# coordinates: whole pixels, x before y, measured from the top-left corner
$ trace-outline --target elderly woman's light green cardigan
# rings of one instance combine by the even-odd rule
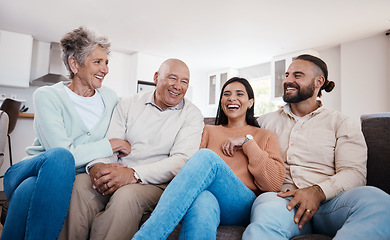
[[[34,94],[35,117],[34,118],[34,129],[37,137],[32,146],[27,148],[28,158],[35,156],[49,149],[56,147],[62,147],[67,149],[74,155],[76,170],[78,173],[85,172],[84,166],[89,162],[97,158],[108,157],[112,155],[112,149],[108,140],[105,135],[109,126],[113,110],[117,103],[117,96],[114,91],[104,86],[97,90],[102,96],[105,107],[104,113],[99,123],[91,129],[87,129],[65,90],[65,85],[61,82],[54,85],[42,87],[36,90]]]

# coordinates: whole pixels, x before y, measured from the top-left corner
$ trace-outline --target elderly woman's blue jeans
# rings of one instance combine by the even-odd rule
[[[188,239],[207,240],[216,238],[217,227],[221,224],[228,225],[239,225],[246,226],[249,222],[251,206],[256,196],[250,189],[245,186],[224,161],[216,154],[212,151],[207,149],[201,149],[191,157],[182,169],[166,188],[150,218],[145,222],[141,228],[135,235],[133,239],[140,240],[149,240],[166,239],[180,221],[183,219],[180,234],[180,239]]]
[[[73,155],[67,150],[63,148],[53,148],[31,159],[22,161],[10,167],[5,174],[4,179],[4,189],[6,196],[10,203],[6,220],[1,236],[1,240],[38,239],[56,239],[60,232],[68,210],[72,190],[73,182],[75,178],[75,165]]]

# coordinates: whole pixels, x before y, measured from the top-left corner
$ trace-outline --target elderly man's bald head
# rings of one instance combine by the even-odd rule
[[[168,59],[162,63],[158,70],[154,76],[154,81],[157,85],[155,95],[155,102],[157,106],[164,110],[170,107],[178,105],[183,99],[188,88],[190,75],[188,66],[182,61],[178,59]]]
[[[181,67],[185,68],[188,72],[188,76],[189,74],[189,69],[187,65],[181,60],[173,58],[172,58],[164,61],[160,66],[158,72],[162,71],[169,67],[170,68],[177,66],[175,67]]]

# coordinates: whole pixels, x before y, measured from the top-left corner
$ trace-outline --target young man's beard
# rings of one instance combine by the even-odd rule
[[[284,89],[283,100],[287,103],[297,103],[305,100],[312,97],[314,95],[315,89],[315,83],[313,78],[313,81],[308,86],[301,89],[298,85],[293,83],[284,85]],[[287,95],[286,92],[287,87],[293,87],[297,89],[297,93],[294,95]]]

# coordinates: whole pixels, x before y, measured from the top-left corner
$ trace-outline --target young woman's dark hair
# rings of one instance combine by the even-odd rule
[[[221,101],[225,87],[231,83],[235,82],[239,82],[244,85],[249,99],[253,99],[253,104],[251,108],[246,111],[246,122],[247,124],[252,126],[259,127],[258,123],[255,117],[254,116],[254,108],[255,104],[254,93],[252,88],[250,84],[246,79],[237,77],[232,77],[234,78],[229,79],[223,86],[221,90],[218,108],[216,117],[215,121],[215,125],[224,125],[228,124],[228,119],[221,106]]]

